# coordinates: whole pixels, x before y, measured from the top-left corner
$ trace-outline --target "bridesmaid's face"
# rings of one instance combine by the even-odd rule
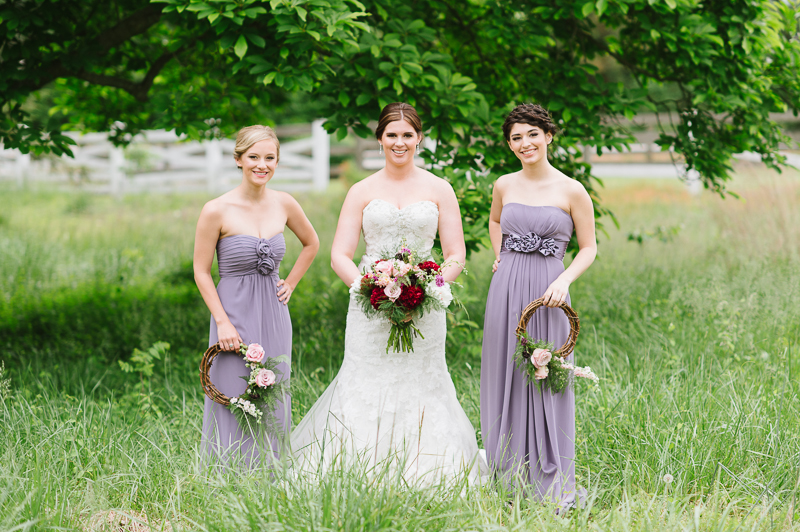
[[[277,148],[274,141],[270,140],[263,140],[256,143],[239,158],[236,160],[238,165],[242,170],[244,179],[256,185],[264,185],[272,178],[278,161]]]
[[[515,123],[510,132],[508,144],[510,148],[523,164],[534,164],[546,158],[547,154],[547,147],[552,139],[552,134],[546,133],[539,127],[524,123]]]
[[[389,123],[386,127],[381,138],[381,143],[383,146],[387,162],[391,162],[398,165],[412,161],[416,150],[416,145],[421,141],[422,137],[414,130],[413,126],[404,120],[398,120]]]

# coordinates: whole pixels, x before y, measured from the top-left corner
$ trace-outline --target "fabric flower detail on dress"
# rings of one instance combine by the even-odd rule
[[[546,238],[548,239],[543,239],[539,248],[539,252],[546,256],[550,255],[554,255],[559,250],[555,242],[552,238]]]
[[[554,239],[550,238],[543,239],[535,233],[531,232],[524,235],[510,234],[505,236],[504,245],[506,249],[523,253],[530,253],[537,251],[546,256],[553,255],[558,251],[558,247]]]
[[[263,275],[267,275],[272,274],[275,268],[275,264],[272,246],[267,239],[259,239],[256,245],[256,252],[258,257],[257,270]]]

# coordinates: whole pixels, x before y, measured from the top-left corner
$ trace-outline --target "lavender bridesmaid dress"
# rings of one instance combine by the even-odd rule
[[[217,250],[220,278],[217,289],[223,308],[245,344],[257,343],[263,346],[267,357],[291,356],[292,330],[288,307],[278,300],[279,265],[286,249],[283,234],[279,233],[267,239],[246,235],[229,236],[218,241]],[[254,441],[249,429],[242,430],[229,410],[206,397],[204,407],[202,447],[204,457],[210,465],[234,468],[252,468],[263,462],[261,457],[276,457],[281,448],[281,439],[276,438]],[[241,377],[250,375],[241,355],[223,352],[217,356],[210,370],[210,380],[227,397],[237,396],[246,390],[247,383]],[[284,402],[277,407],[276,414],[287,434],[291,424],[291,398],[287,396]],[[210,323],[209,346],[218,343],[217,328],[213,316]],[[277,367],[282,371],[285,379],[289,376],[288,364],[281,364]]]
[[[572,388],[560,394],[537,390],[536,386],[528,383],[512,361],[516,343],[515,330],[524,306],[542,296],[548,287],[564,270],[563,257],[573,230],[573,222],[570,215],[558,207],[508,203],[503,207],[501,218],[503,241],[498,268],[491,281],[486,308],[482,354],[481,387],[481,423],[483,440],[490,466],[509,490],[522,490],[523,494],[554,502],[563,508],[576,505],[574,469],[575,400]],[[540,308],[531,318],[527,330],[532,337],[552,342],[557,350],[566,341],[569,330],[568,320],[560,309]]]

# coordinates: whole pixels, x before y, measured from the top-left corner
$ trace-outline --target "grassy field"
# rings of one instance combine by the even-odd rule
[[[558,518],[551,507],[529,500],[506,501],[492,488],[443,487],[408,492],[392,481],[373,482],[352,471],[331,476],[318,483],[273,482],[261,476],[209,476],[200,469],[199,446],[203,401],[196,369],[208,338],[208,314],[193,284],[190,259],[196,219],[205,196],[138,196],[121,200],[70,193],[3,190],[8,206],[0,215],[0,357],[5,367],[0,383],[0,530],[714,530],[800,530],[800,399],[800,180],[797,174],[778,176],[755,166],[742,166],[732,187],[742,199],[687,195],[681,183],[661,180],[608,180],[602,196],[619,219],[619,230],[607,221],[597,262],[571,289],[573,303],[582,320],[576,360],[593,368],[603,378],[598,388],[577,388],[577,477],[591,495],[588,507]],[[347,290],[331,271],[327,255],[345,188],[334,186],[324,195],[298,196],[324,242],[319,256],[293,297],[295,391],[292,416],[297,423],[335,374],[341,362]],[[492,255],[484,252],[470,257],[463,296],[468,311],[449,316],[448,361],[463,407],[479,430],[480,340]],[[148,372],[122,373],[118,362],[158,341],[170,342],[170,352]],[[290,236],[284,274],[301,246]]]

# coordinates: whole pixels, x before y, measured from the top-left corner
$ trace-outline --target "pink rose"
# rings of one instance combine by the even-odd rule
[[[549,350],[540,348],[534,350],[531,356],[533,363],[536,368],[542,368],[547,366],[551,359],[552,355]],[[545,377],[547,374],[545,372]]]
[[[549,373],[549,370],[547,366],[543,366],[538,368],[535,372],[535,379],[538,380],[546,379]]]
[[[396,283],[394,283],[387,286],[384,290],[385,295],[394,302],[402,293],[402,289],[400,285]]]
[[[399,275],[402,276],[406,275],[412,268],[412,264],[402,263],[398,266]]]
[[[270,386],[274,384],[276,380],[276,376],[273,371],[266,369],[260,369],[255,379],[256,385],[263,388]]]
[[[392,276],[394,267],[392,261],[380,261],[375,265],[374,270],[382,274],[386,274],[387,275]]]
[[[265,354],[263,347],[256,343],[253,343],[248,346],[245,356],[246,360],[250,362],[259,363],[262,361]]]

